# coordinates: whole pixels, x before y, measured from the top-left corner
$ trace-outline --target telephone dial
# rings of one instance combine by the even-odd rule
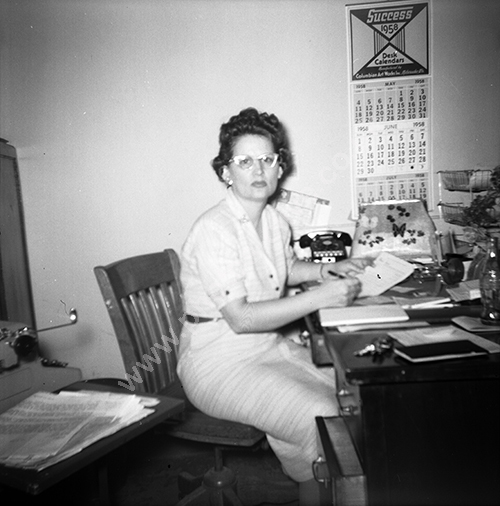
[[[315,262],[328,263],[339,261],[348,258],[346,247],[351,246],[352,242],[351,236],[344,232],[327,230],[329,231],[314,232],[306,234],[300,237],[299,244],[301,248],[310,248],[311,252],[311,261]]]

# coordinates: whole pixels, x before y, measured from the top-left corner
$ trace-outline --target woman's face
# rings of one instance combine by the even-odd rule
[[[252,167],[248,169],[241,168],[234,160],[224,168],[222,174],[225,180],[231,180],[234,193],[240,200],[264,203],[273,195],[276,190],[279,178],[283,175],[283,170],[277,161],[274,167],[266,167],[263,161],[257,160],[262,155],[274,153],[274,148],[271,140],[263,136],[257,135],[243,135],[236,142],[233,151],[233,158],[239,155],[246,155],[253,158],[254,162]]]

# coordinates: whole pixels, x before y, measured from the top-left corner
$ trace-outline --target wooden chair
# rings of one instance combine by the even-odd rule
[[[105,266],[96,266],[94,271],[115,331],[127,375],[127,381],[119,382],[122,387],[141,392],[157,393],[183,399],[187,407],[182,420],[170,425],[164,424],[167,433],[177,438],[213,444],[215,448],[215,465],[201,478],[196,478],[187,473],[181,473],[178,482],[180,491],[191,491],[177,505],[187,505],[205,495],[209,496],[210,505],[242,505],[235,492],[236,478],[234,472],[223,465],[222,449],[230,447],[254,447],[265,442],[265,433],[248,425],[213,418],[196,409],[186,397],[176,373],[177,358],[179,339],[184,319],[183,305],[179,276],[180,266],[178,256],[173,249],[162,251],[123,259]],[[268,500],[259,490],[251,491],[246,487],[246,496],[258,497],[260,492],[263,503]],[[276,503],[293,500],[289,493]]]

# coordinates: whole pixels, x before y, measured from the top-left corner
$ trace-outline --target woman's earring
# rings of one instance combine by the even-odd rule
[[[227,170],[227,166],[223,166],[220,170],[220,177],[223,179],[227,186],[231,186],[233,183],[233,182],[228,175],[228,177],[224,177],[224,172],[226,168]]]

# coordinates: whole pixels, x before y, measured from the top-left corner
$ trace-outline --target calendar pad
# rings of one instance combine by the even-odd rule
[[[354,120],[352,135],[352,145],[355,174],[355,201],[358,206],[375,201],[386,200],[420,199],[425,201],[429,200],[429,92],[427,79],[407,79],[403,81],[391,82],[354,84],[352,90],[352,116]]]

